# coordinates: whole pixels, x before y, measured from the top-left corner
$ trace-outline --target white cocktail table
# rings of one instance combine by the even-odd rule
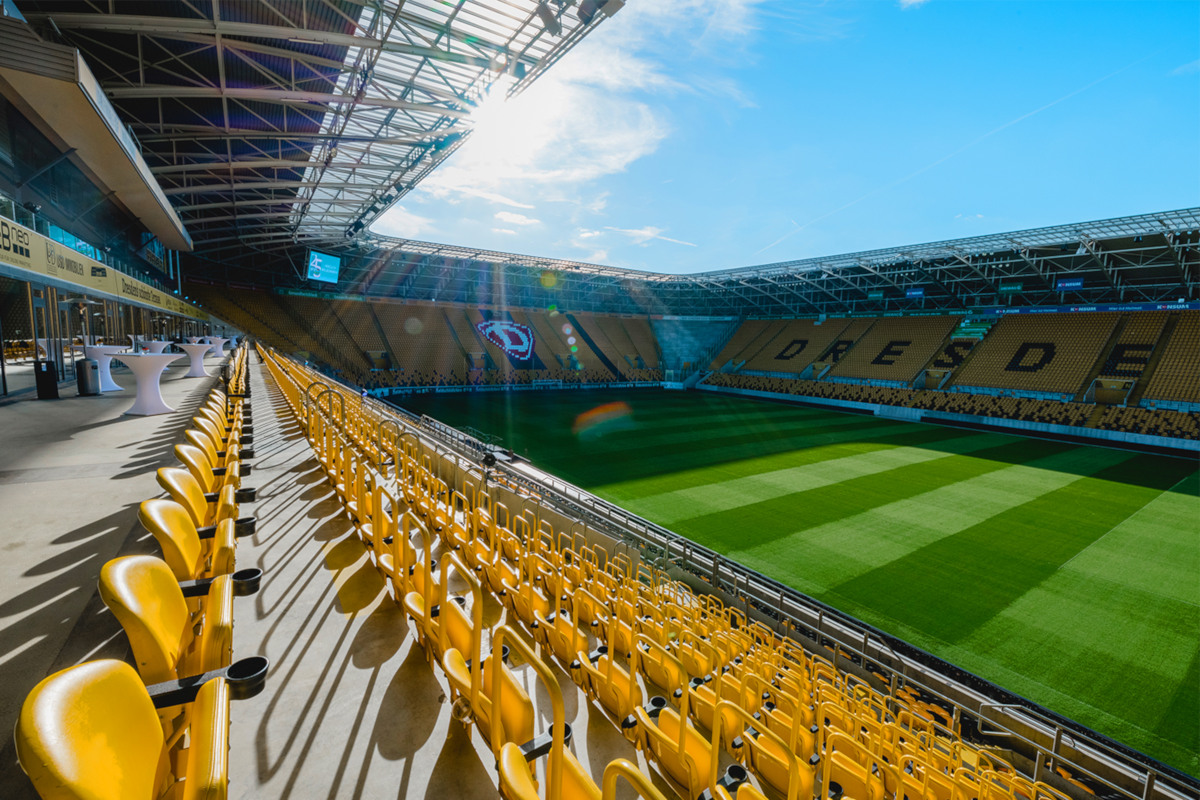
[[[194,378],[198,378],[211,377],[206,371],[204,365],[204,356],[211,349],[210,345],[202,343],[189,343],[176,345],[181,349],[185,351],[190,357],[190,371],[183,377]]]
[[[212,345],[212,352],[217,358],[224,357],[224,345],[230,339],[217,337],[208,337],[209,341]]]
[[[101,392],[123,391],[123,387],[115,383],[111,375],[111,367],[112,355],[126,349],[122,345],[93,345],[85,348],[85,357],[97,360]]]
[[[161,377],[168,364],[184,356],[173,354],[142,354],[120,353],[113,356],[128,366],[137,380],[137,395],[133,406],[123,413],[130,415],[153,415],[171,413],[175,410],[166,404],[161,395],[160,383]]]
[[[193,344],[200,343],[204,337],[192,336],[186,337],[187,343]]]
[[[158,341],[148,340],[141,343],[146,348],[153,354],[160,354],[170,347],[172,343],[167,341]]]

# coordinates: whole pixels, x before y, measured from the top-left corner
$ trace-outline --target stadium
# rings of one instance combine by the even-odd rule
[[[763,247],[731,243],[738,266],[684,270],[653,244],[698,249],[673,229],[622,221],[599,197],[567,199],[571,171],[542,163],[536,187],[578,234],[543,257],[491,246],[517,234],[491,225],[539,231],[528,196],[488,184],[478,154],[497,106],[516,108],[546,85],[564,117],[564,74],[595,92],[616,82],[594,60],[619,51],[644,73],[619,77],[704,106],[755,107],[724,82],[693,92],[638,60],[636,31],[669,13],[651,0],[0,0],[0,577],[0,798],[435,798],[719,800],[1188,800],[1200,792],[1200,204],[1180,208],[982,231],[974,215],[922,240],[899,207],[897,227],[847,238],[864,246],[771,262],[810,228],[793,221]],[[913,170],[897,186],[1132,67],[1123,67]],[[678,6],[712,21],[678,58],[716,61],[701,40],[742,29],[706,4]],[[801,11],[776,7],[770,33],[803,23],[806,48],[844,40]],[[733,160],[702,179],[713,191],[758,209],[735,181],[751,168]],[[465,245],[419,237],[438,202]],[[636,152],[611,105],[602,131],[572,153],[611,139]],[[828,197],[818,222],[882,194],[853,187],[850,203]],[[652,172],[633,155],[610,162],[612,176]],[[592,244],[605,238],[629,246],[610,260]],[[759,154],[783,176],[791,150]],[[719,138],[712,119],[677,135]]]

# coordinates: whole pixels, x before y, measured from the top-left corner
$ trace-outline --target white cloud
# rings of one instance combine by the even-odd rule
[[[620,172],[659,149],[673,131],[664,97],[682,93],[707,96],[722,104],[753,105],[753,100],[728,73],[743,66],[767,0],[639,0],[599,27],[550,70],[516,97],[504,102],[505,77],[470,116],[471,134],[455,154],[430,174],[412,194],[412,204],[425,200],[467,205],[474,214],[479,200],[490,205],[499,232],[543,222],[547,230],[579,226],[581,232],[568,239],[575,248],[594,250],[595,236],[583,236],[582,231],[600,228],[598,217],[608,214],[609,192],[595,182]],[[641,239],[625,234],[637,245],[658,239],[688,246],[694,244],[662,235],[662,229],[634,227]],[[392,214],[408,214],[393,208],[374,227],[383,234],[403,224],[391,221]],[[498,208],[530,212],[537,203],[539,219]],[[452,230],[451,210],[443,227]],[[637,226],[641,220],[620,220]]]
[[[746,37],[755,30],[755,8],[765,0],[647,0],[631,5],[591,34],[565,58],[521,94],[505,102],[503,78],[472,115],[473,131],[459,151],[424,180],[418,190],[449,201],[464,195],[515,208],[532,208],[525,198],[543,195],[547,186],[568,194],[590,181],[626,170],[630,164],[654,152],[670,133],[671,125],[654,103],[641,96],[680,92],[713,93],[740,102],[749,103],[734,81],[715,75],[699,75],[678,68],[675,41],[710,39],[713,46]],[[583,205],[594,214],[604,210],[608,192]]]
[[[460,185],[440,184],[435,182],[431,179],[422,183],[422,188],[427,190],[438,199],[444,199],[452,203],[458,202],[457,194],[481,199],[495,204],[524,209],[533,209],[534,205],[522,202],[511,198],[497,192],[488,191],[466,184]],[[416,198],[420,198],[420,193],[412,195]]]
[[[924,4],[929,0],[899,0],[901,7],[905,9],[914,8]]]
[[[412,239],[428,236],[436,231],[433,220],[410,212],[402,205],[397,205],[388,210],[372,227],[374,231],[383,235]]]
[[[590,263],[598,263],[603,264],[609,260],[609,254],[607,250],[598,250],[579,260]]]
[[[582,239],[589,239],[604,235],[601,231],[586,229],[579,229],[576,234],[577,238]]]
[[[506,211],[501,211],[494,214],[497,220],[510,224],[521,226],[535,225],[540,224],[540,220],[532,218],[522,214]]]
[[[511,229],[497,228],[491,228],[492,232],[499,234],[508,235],[517,235],[517,231]]]
[[[1173,70],[1170,74],[1173,75],[1185,75],[1200,72],[1200,59],[1181,65]]]
[[[696,244],[660,235],[665,229],[652,226],[648,226],[638,229],[625,229],[606,226],[606,229],[628,236],[634,244],[645,245],[654,240],[660,240],[696,248]]]

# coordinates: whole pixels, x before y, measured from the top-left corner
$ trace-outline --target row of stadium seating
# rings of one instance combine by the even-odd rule
[[[1101,376],[1138,380],[1151,369],[1145,398],[1200,403],[1200,311],[1127,313],[1019,314],[1002,317],[978,345],[952,336],[960,318],[951,316],[888,318],[873,320],[747,320],[709,366],[714,370],[786,373],[801,376],[810,365],[831,365],[827,372],[814,374],[823,380],[840,378],[912,384],[925,368],[954,371],[948,385],[1041,392],[1071,399],[1086,389],[1092,377]]]
[[[455,370],[445,373],[439,371],[406,373],[399,370],[374,370],[356,385],[369,389],[399,387],[443,386],[451,387],[472,386],[511,386],[530,385],[540,381],[553,381],[565,384],[607,384],[622,381],[656,382],[662,380],[662,371],[657,369],[626,370],[620,378],[608,370],[590,369],[566,370],[557,368],[542,370],[515,370],[504,373],[494,370],[472,370],[465,373]]]
[[[488,318],[514,322],[534,331],[533,357],[519,362],[478,330],[486,315],[480,309],[458,305],[408,304],[319,298],[250,291],[238,292],[237,300],[213,286],[191,285],[188,290],[214,313],[260,339],[295,354],[304,354],[331,367],[336,377],[367,388],[437,385],[517,385],[539,380],[594,383],[661,379],[659,347],[647,318],[514,311],[492,313]]]
[[[978,344],[954,336],[960,316],[754,320],[745,321],[709,365],[709,369],[800,374],[813,367],[814,377],[912,385],[925,368],[953,372],[945,385],[1038,392],[1076,400],[1095,376],[1145,381],[1138,398],[1200,403],[1200,312],[1127,312],[1015,314],[1002,317]],[[475,327],[485,319],[483,310],[450,304],[402,304],[244,292],[238,304],[214,287],[192,286],[192,291],[217,312],[265,341],[332,366],[335,376],[367,388],[424,386],[521,385],[540,380],[593,383],[633,380],[660,380],[659,347],[646,318],[525,311],[493,312],[493,318],[510,319],[534,332],[534,357],[541,365],[514,362]],[[371,370],[368,353],[389,354],[390,368]]]
[[[953,413],[1080,427],[1088,426],[1102,429],[1189,439],[1200,439],[1200,414],[1166,409],[1116,406],[1105,408],[1097,414],[1097,406],[1090,403],[1064,402],[1031,398],[999,397],[995,395],[821,382],[751,375],[712,373],[703,381],[708,385],[806,397],[811,397],[914,408]]]
[[[601,787],[569,747],[571,737],[600,735],[592,729],[571,732],[565,722],[563,693],[577,687],[647,759],[680,798],[866,798],[870,800],[969,800],[975,798],[1065,800],[1067,796],[1049,785],[1029,781],[993,749],[977,747],[959,734],[959,715],[945,702],[864,662],[862,673],[837,667],[850,654],[813,652],[709,594],[700,594],[623,551],[611,556],[598,541],[555,523],[516,493],[507,507],[482,481],[469,482],[452,454],[439,453],[400,421],[393,426],[348,391],[333,385],[340,402],[309,403],[309,392],[319,374],[266,350],[262,354],[381,576],[446,685],[458,719],[478,732],[498,767],[501,796],[514,800],[612,797],[610,774],[628,777],[644,798],[664,797],[631,761],[619,758],[604,769]],[[484,624],[484,592],[503,604],[504,617]],[[507,658],[510,652],[542,686],[533,692]],[[534,722],[551,718],[549,731],[535,736]],[[572,682],[561,684],[550,665],[555,661]]]
[[[240,517],[240,504],[254,499],[255,491],[241,485],[254,452],[242,446],[252,444],[245,345],[231,355],[224,388],[214,388],[193,419],[193,426],[173,451],[183,466],[158,469],[158,482],[172,499],[148,499],[140,505],[138,518],[156,540],[164,556],[126,555],[107,562],[100,571],[99,594],[126,634],[136,668],[117,660],[89,661],[50,675],[31,690],[20,712],[14,739],[20,764],[42,798],[226,798],[230,701],[255,696],[263,687],[268,664],[262,656],[232,661],[234,598],[255,593],[261,580],[261,570],[235,570],[237,537],[254,532],[255,519]]]

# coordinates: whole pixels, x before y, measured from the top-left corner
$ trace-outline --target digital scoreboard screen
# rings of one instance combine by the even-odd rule
[[[310,250],[307,265],[307,279],[331,283],[337,283],[340,269],[340,257],[317,251]]]

